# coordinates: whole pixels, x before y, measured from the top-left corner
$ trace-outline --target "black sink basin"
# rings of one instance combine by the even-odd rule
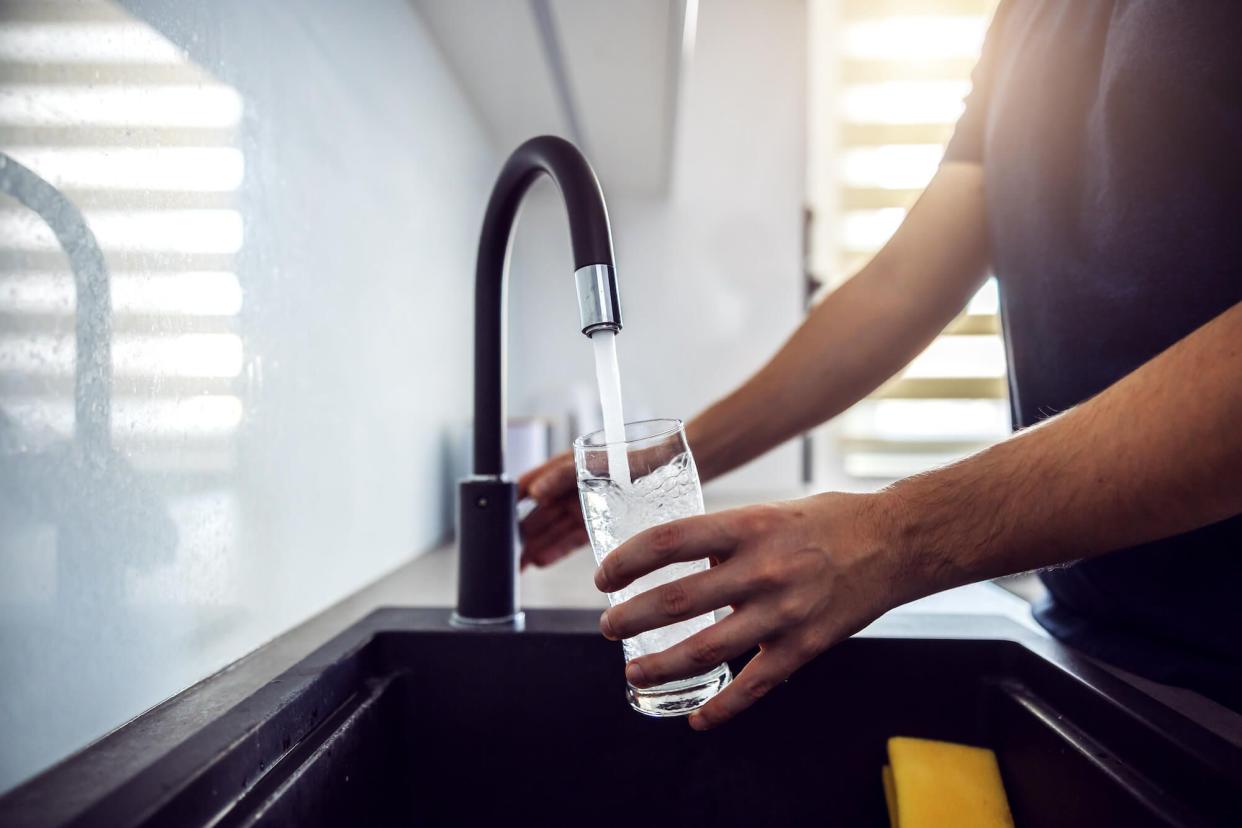
[[[967,742],[996,749],[1017,826],[1242,824],[1242,765],[1237,748],[1052,645],[1000,619],[918,618],[881,625],[876,635],[852,639],[824,654],[736,722],[711,733],[694,733],[682,719],[655,720],[634,713],[625,701],[620,648],[597,635],[595,612],[559,610],[529,612],[526,632],[465,632],[448,626],[448,610],[378,610],[81,813],[72,824],[117,826],[420,825],[887,825],[879,774],[887,736],[907,735]]]

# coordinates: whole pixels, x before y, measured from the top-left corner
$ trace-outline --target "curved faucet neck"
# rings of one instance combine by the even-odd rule
[[[508,157],[493,189],[484,218],[478,252],[475,299],[474,440],[473,468],[475,476],[498,476],[504,473],[505,383],[505,282],[510,239],[522,200],[532,183],[545,173],[557,184],[566,208],[576,272],[599,273],[596,267],[606,268],[610,295],[601,300],[616,312],[611,328],[620,329],[619,304],[616,299],[614,256],[608,215],[601,188],[588,162],[571,142],[555,136],[540,136],[524,142]],[[597,281],[578,278],[581,301],[583,286]]]

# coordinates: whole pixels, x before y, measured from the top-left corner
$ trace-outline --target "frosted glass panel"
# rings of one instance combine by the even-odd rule
[[[318,0],[298,5],[166,0],[24,0],[6,4],[0,30],[0,536],[0,791],[13,785],[446,538],[451,516],[444,447],[468,417],[473,256],[481,210],[498,159],[412,6],[399,0],[349,4]]]

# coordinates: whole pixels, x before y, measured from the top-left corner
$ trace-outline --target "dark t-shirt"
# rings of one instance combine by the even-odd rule
[[[1242,2],[1151,0],[1009,0],[998,10],[973,77],[973,89],[944,158],[983,163],[993,267],[1000,285],[1014,427],[1020,429],[1090,398],[1242,299]],[[1097,657],[1158,681],[1193,688],[1242,709],[1242,516],[1203,529],[1042,573],[1051,597],[1035,610],[1038,619],[1054,636]]]

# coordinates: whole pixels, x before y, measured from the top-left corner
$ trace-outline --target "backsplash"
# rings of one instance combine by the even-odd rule
[[[0,472],[0,791],[15,784],[442,540],[449,530],[448,456],[452,430],[468,417],[473,245],[497,155],[409,3],[369,2],[366,13],[328,0],[299,4],[91,0],[82,3],[19,2],[7,9],[0,49],[0,182]]]

